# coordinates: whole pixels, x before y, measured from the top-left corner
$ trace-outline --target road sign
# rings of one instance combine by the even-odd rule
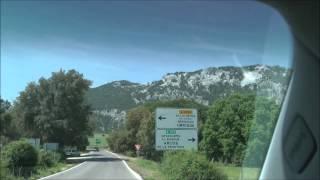
[[[141,147],[141,144],[136,144],[134,145],[136,150],[139,151]]]
[[[57,151],[59,146],[59,143],[45,143],[44,142],[43,147],[46,151]]]
[[[156,145],[156,150],[175,150],[192,149],[197,150],[198,143],[197,128],[197,109],[191,109],[183,108],[179,109],[175,108],[156,108],[156,131],[155,135]]]
[[[27,142],[37,149],[40,149],[40,138],[31,138],[27,139]]]

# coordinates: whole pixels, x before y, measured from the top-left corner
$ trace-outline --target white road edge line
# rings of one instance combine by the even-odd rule
[[[126,167],[131,173],[132,174],[133,174],[136,179],[139,180],[143,180],[143,179],[138,173],[131,169],[125,161],[126,160],[122,160],[122,161]],[[118,158],[121,159],[121,157],[119,155],[112,152],[105,150],[108,152],[112,154]]]
[[[59,174],[62,174],[76,168],[80,167],[80,166],[85,164],[87,162],[83,162],[79,164],[70,168],[63,171],[58,172],[54,174],[44,177],[43,177],[37,180],[45,180],[51,177],[55,176]]]

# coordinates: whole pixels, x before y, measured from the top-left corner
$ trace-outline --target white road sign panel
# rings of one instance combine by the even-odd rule
[[[156,124],[157,128],[183,128],[181,129],[190,128],[197,128],[197,110],[195,109],[185,109],[165,108],[157,108],[156,111]]]
[[[197,150],[198,143],[197,130],[197,109],[178,108],[180,109],[174,108],[157,108],[156,111],[156,134],[155,132],[156,138],[156,150],[175,150],[192,149]]]
[[[164,129],[160,130],[156,130],[156,149],[159,150],[177,150],[192,149],[197,150],[198,139],[197,136],[197,131],[196,129],[192,130],[185,130]]]

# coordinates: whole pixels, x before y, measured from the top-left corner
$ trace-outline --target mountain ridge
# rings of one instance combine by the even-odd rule
[[[273,99],[279,104],[281,103],[287,88],[290,70],[279,66],[271,66],[259,64],[241,67],[229,66],[215,67],[211,67],[190,72],[182,72],[166,73],[161,79],[145,84],[136,83],[125,80],[113,81],[89,90],[86,96],[87,101],[91,106],[94,113],[103,121],[117,122],[116,128],[120,126],[119,124],[123,124],[127,110],[148,102],[160,100],[188,99],[207,106],[212,104],[218,99],[225,97],[233,93],[253,93]]]
[[[126,110],[151,100],[170,100],[178,98],[182,98],[191,99],[205,105],[209,105],[213,103],[218,96],[224,96],[233,92],[254,91],[260,90],[260,94],[264,94],[277,98],[277,102],[281,101],[282,95],[286,88],[286,82],[289,74],[287,69],[279,66],[271,66],[259,64],[241,67],[229,66],[215,67],[211,67],[190,72],[182,72],[166,73],[161,79],[145,84],[131,82],[127,80],[113,81],[97,87],[90,89],[87,95],[88,102],[92,105],[93,110],[110,109],[117,109]],[[270,92],[267,94],[267,89],[274,91],[274,95]]]

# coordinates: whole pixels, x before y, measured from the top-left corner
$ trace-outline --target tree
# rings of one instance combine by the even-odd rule
[[[1,134],[0,139],[3,146],[5,144],[12,140],[16,139],[19,137],[19,133],[17,132],[16,125],[14,120],[15,120],[12,114],[12,107],[10,102],[2,99],[0,98],[1,107],[0,108],[0,116],[1,114],[0,121],[0,130]]]
[[[234,94],[224,99],[216,101],[208,110],[208,118],[204,126],[203,135],[203,139],[200,146],[202,150],[204,150],[208,158],[218,161],[222,161],[228,163],[233,163],[240,164],[242,161],[246,147],[249,134],[250,125],[253,118],[254,108],[255,96],[251,95],[246,95]]]
[[[150,112],[147,108],[144,107],[144,111],[145,110],[143,118],[141,118],[141,120],[139,130],[137,134],[138,143],[142,145],[143,153],[144,151],[144,156],[149,159],[157,159],[157,158],[162,156],[162,153],[160,152],[155,151],[155,126],[154,113]]]
[[[26,88],[17,99],[17,115],[26,131],[26,135],[30,137],[39,137],[44,141],[58,142],[62,145],[78,146],[80,148],[84,148],[88,142],[87,141],[87,136],[91,133],[91,129],[88,124],[88,117],[90,113],[89,105],[85,104],[84,97],[91,84],[89,80],[84,79],[83,75],[74,70],[65,71],[61,70],[53,73],[49,79],[43,78],[39,79],[38,83],[33,82],[28,84]]]
[[[36,116],[40,114],[40,108],[39,89],[38,85],[34,82],[30,82],[27,86],[24,91],[22,91],[14,104],[14,108],[16,113],[16,117],[19,123],[19,125],[23,131],[23,135],[29,137],[38,137],[40,136],[39,131],[40,133],[40,129],[36,126],[36,122],[35,120]]]
[[[274,125],[280,109],[274,100],[259,96],[238,94],[233,94],[233,95],[215,102],[209,109],[208,114],[208,118],[204,126],[203,135],[203,140],[200,144],[201,149],[204,150],[208,158],[217,161],[222,161],[227,163],[244,164],[250,166],[254,166],[261,167],[272,135]]]
[[[264,161],[264,158],[267,152],[272,136],[275,125],[280,111],[280,107],[275,102],[264,97],[256,97],[255,107],[254,118],[251,126],[247,149],[244,161],[244,165],[247,166],[261,167]]]
[[[0,122],[0,129],[1,135],[7,135],[9,130],[8,127],[9,126],[10,126],[12,118],[12,116],[8,113],[9,109],[11,106],[10,102],[6,101],[2,99],[0,99],[1,106],[0,107],[0,113],[1,117]]]
[[[148,138],[146,136],[142,137],[138,133],[140,130],[142,125],[142,129],[147,123],[147,121],[151,119],[151,114],[148,109],[142,106],[139,106],[139,107],[129,110],[126,117],[125,128],[116,131],[112,133],[111,134],[108,141],[113,143],[109,145],[111,149],[117,152],[124,152],[129,151],[134,152],[135,150],[134,145],[138,143],[139,144],[143,144],[145,148],[148,148],[147,144],[145,144],[144,138]],[[123,132],[120,135],[119,132]],[[151,138],[153,137],[148,137]]]
[[[107,141],[110,142],[109,145],[110,149],[115,152],[119,153],[123,153],[131,149],[133,147],[129,147],[128,140],[128,131],[127,131],[124,129],[120,129],[116,131],[115,131],[109,135]]]
[[[150,119],[151,117],[150,113],[146,107],[140,106],[141,107],[134,108],[128,111],[125,124],[126,129],[128,132],[128,136],[131,138],[128,138],[129,142],[128,143],[131,150],[134,151],[134,144],[138,144],[137,143],[141,144],[141,142],[142,141],[138,140],[138,132],[140,129],[140,127],[145,119]]]

